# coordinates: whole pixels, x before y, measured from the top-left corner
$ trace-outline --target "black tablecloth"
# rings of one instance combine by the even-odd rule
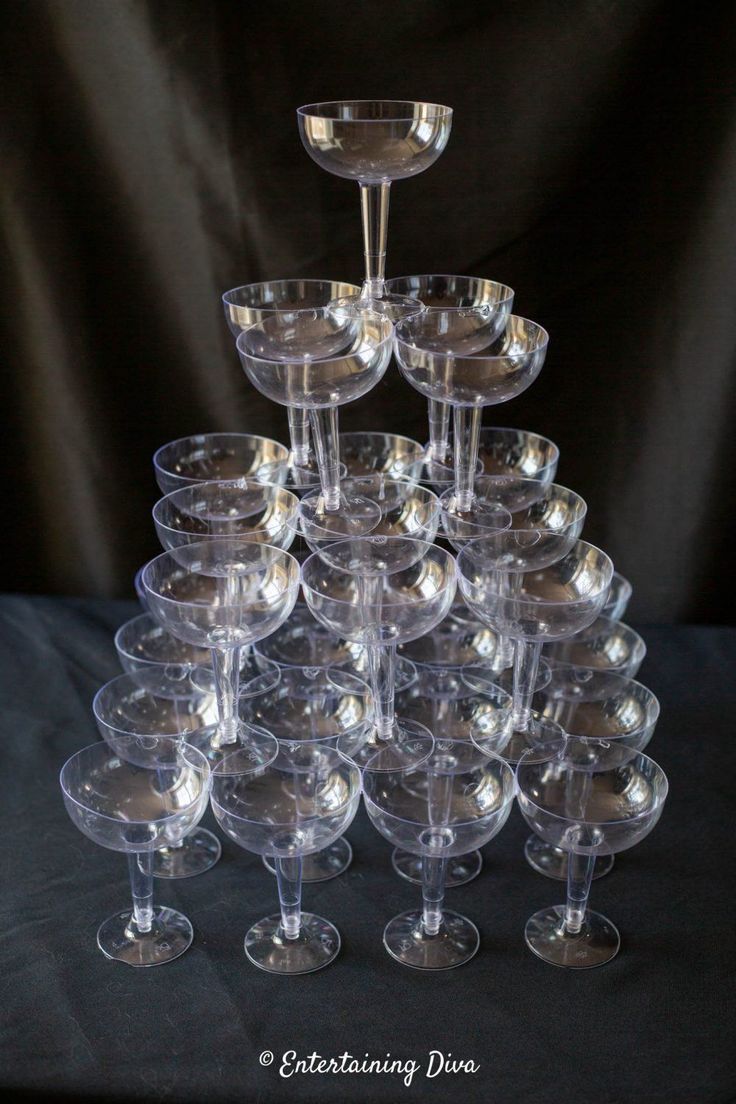
[[[132,604],[10,597],[0,600],[3,892],[0,956],[3,1087],[49,1099],[59,1096],[182,1102],[417,1101],[553,1104],[574,1100],[610,1104],[732,1101],[736,1082],[728,1039],[732,1036],[733,908],[731,902],[734,838],[733,748],[736,707],[736,629],[661,627],[644,630],[650,649],[641,677],[661,698],[662,714],[650,751],[668,772],[672,789],[660,825],[640,846],[619,857],[613,874],[594,884],[590,903],[615,921],[623,939],[619,956],[603,968],[577,973],[549,967],[526,950],[522,928],[533,910],[563,900],[563,888],[533,873],[522,857],[525,826],[515,810],[502,834],[485,848],[486,868],[473,884],[448,892],[448,901],[479,924],[483,941],[478,957],[457,970],[431,975],[401,967],[382,949],[381,928],[394,914],[419,902],[419,892],[392,873],[389,847],[360,813],[349,832],[356,858],[349,872],[330,882],[304,888],[304,905],[336,922],[344,938],[340,958],[321,973],[291,979],[264,974],[248,963],[241,947],[247,926],[276,907],[276,886],[257,858],[225,841],[219,866],[204,876],[178,882],[156,882],[157,901],[185,911],[195,926],[195,944],[181,959],[155,970],[136,970],[105,959],[94,943],[97,925],[129,900],[125,857],[96,846],[72,827],[58,789],[58,769],[70,753],[98,737],[89,706],[98,684],[118,673],[111,631],[136,610]],[[282,1054],[411,1059],[421,1067],[407,1088],[398,1074],[280,1074]],[[426,1076],[430,1050],[475,1062],[478,1072]],[[259,1061],[264,1050],[276,1056],[269,1067]]]

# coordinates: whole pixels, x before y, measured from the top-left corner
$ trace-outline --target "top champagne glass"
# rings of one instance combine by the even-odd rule
[[[452,109],[439,104],[409,101],[371,100],[347,100],[308,104],[297,109],[300,136],[307,151],[320,167],[333,174],[358,181],[360,188],[365,264],[365,278],[359,299],[362,304],[395,321],[422,308],[414,298],[386,290],[385,266],[390,187],[392,181],[417,175],[434,163],[446,146],[452,125]]]

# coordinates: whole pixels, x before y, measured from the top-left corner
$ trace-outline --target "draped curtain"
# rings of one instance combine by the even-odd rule
[[[392,188],[387,273],[467,273],[501,280],[516,288],[516,311],[542,323],[552,334],[547,363],[534,387],[504,408],[485,410],[484,423],[533,429],[553,438],[562,449],[558,480],[583,494],[589,506],[584,536],[605,548],[634,585],[633,619],[723,621],[731,617],[736,249],[736,95],[733,60],[734,13],[730,5],[704,5],[690,18],[668,0],[565,0],[455,4],[441,0],[258,3],[247,0],[12,0],[4,5],[0,83],[2,95],[2,413],[5,420],[5,590],[126,596],[137,566],[158,550],[149,515],[157,494],[149,458],[158,444],[189,433],[229,429],[287,438],[285,412],[258,395],[243,377],[221,310],[220,293],[239,283],[295,275],[359,280],[362,264],[357,186],[320,171],[300,146],[294,109],[301,103],[343,97],[421,98],[454,106],[454,126],[448,149],[428,172]],[[373,394],[340,411],[342,429],[391,429],[426,440],[426,404],[391,369]]]

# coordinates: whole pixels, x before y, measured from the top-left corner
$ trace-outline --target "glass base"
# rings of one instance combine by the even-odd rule
[[[442,529],[448,540],[456,547],[461,547],[470,540],[485,537],[507,529],[511,521],[511,515],[504,507],[495,502],[483,500],[474,494],[468,508],[460,508],[454,487],[440,495]]]
[[[463,885],[475,879],[481,872],[483,865],[483,859],[480,851],[476,850],[464,855],[448,859],[446,867],[445,888],[450,888]],[[415,885],[422,885],[422,860],[420,856],[395,848],[392,854],[392,864],[394,869],[399,876]]]
[[[543,717],[533,716],[525,730],[513,729],[510,735],[499,740],[495,735],[493,739],[472,741],[485,752],[494,752],[511,764],[516,764],[526,752],[533,752],[529,756],[528,762],[542,762],[564,746],[565,733],[557,723]]]
[[[434,751],[434,740],[429,730],[419,723],[403,718],[396,718],[392,738],[383,740],[375,730],[359,750],[350,756],[360,769],[369,769],[373,771],[392,771],[416,768],[428,760]]]
[[[565,912],[564,906],[554,906],[535,913],[527,922],[525,930],[525,939],[528,946],[538,957],[553,965],[574,969],[584,969],[603,965],[616,955],[620,946],[620,937],[617,929],[608,919],[596,912],[587,911],[581,931],[575,936],[564,931],[563,921]]]
[[[557,880],[566,882],[568,869],[568,852],[547,843],[532,833],[527,839],[524,849],[526,860],[533,869],[544,876]],[[596,857],[593,879],[598,879],[608,874],[614,866],[614,855],[608,855]]]
[[[406,295],[385,291],[380,297],[365,294],[343,297],[338,300],[333,301],[333,305],[368,311],[375,313],[396,323],[409,316],[424,311],[424,305],[418,300]]]
[[[203,753],[213,768],[234,751],[240,752],[241,768],[247,755],[253,768],[269,766],[279,754],[278,740],[265,730],[238,720],[236,728],[236,739],[225,743],[221,743],[219,726],[213,725],[187,734],[187,742]]]
[[[156,878],[186,878],[200,874],[212,868],[221,856],[221,845],[217,837],[211,832],[203,828],[196,828],[185,838],[179,847],[165,847],[153,852],[153,873]]]
[[[259,469],[258,476],[260,480],[275,483],[296,494],[305,493],[320,487],[320,477],[316,457],[311,452],[306,464],[294,464],[293,453],[289,454],[288,464],[278,461],[263,466]],[[347,475],[347,469],[344,464],[340,464],[339,473],[341,479]]]
[[[277,663],[249,650],[248,654],[242,659],[239,676],[238,696],[240,700],[264,694],[275,688],[281,680],[281,669]],[[199,666],[194,668],[191,674],[191,681],[194,687],[203,693],[214,697],[216,693],[214,674],[212,668]]]
[[[302,882],[314,883],[326,881],[341,875],[350,865],[353,858],[353,852],[351,846],[347,840],[341,837],[328,847],[316,853],[302,859]],[[270,858],[263,856],[263,865],[275,876],[275,866]]]
[[[367,497],[353,493],[340,492],[340,501],[338,509],[328,511],[325,506],[324,496],[321,491],[307,495],[301,500],[295,522],[301,534],[313,550],[322,550],[323,543],[337,542],[348,538],[369,535],[381,521],[381,507]]]
[[[394,917],[384,929],[383,942],[389,954],[399,962],[417,969],[434,970],[449,969],[463,964],[475,955],[480,945],[479,931],[470,920],[452,911],[444,911],[441,925],[437,934],[433,936],[427,935],[423,928],[421,910],[413,910]]]
[[[120,911],[102,923],[97,933],[97,943],[106,957],[137,967],[156,966],[173,960],[185,952],[193,941],[193,929],[189,920],[182,914],[169,908],[160,907],[154,909],[151,930],[142,934],[135,927],[131,910]]]
[[[245,939],[245,952],[250,961],[264,971],[281,974],[294,975],[314,972],[326,966],[334,960],[339,952],[341,943],[339,932],[329,921],[310,913],[302,913],[300,930],[296,939],[287,939],[282,928],[280,914],[269,916],[255,924],[247,933]]]

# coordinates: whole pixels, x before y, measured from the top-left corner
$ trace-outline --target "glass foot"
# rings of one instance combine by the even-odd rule
[[[169,962],[183,954],[191,945],[193,938],[193,929],[189,920],[182,914],[172,909],[161,907],[154,909],[151,929],[144,934],[135,927],[131,910],[120,911],[102,923],[97,933],[97,943],[106,957],[137,967],[153,966]]]
[[[281,668],[276,662],[250,651],[243,660],[240,667],[238,693],[239,701],[270,692],[279,684],[281,677]],[[211,668],[199,666],[193,669],[191,676],[191,683],[203,693],[214,697],[216,692],[214,673]]]
[[[301,500],[295,522],[297,529],[313,550],[322,550],[323,543],[336,542],[347,538],[369,535],[381,521],[381,509],[378,504],[366,497],[358,494],[341,492],[339,507],[335,510],[327,510],[322,492],[318,491],[307,495]]]
[[[534,752],[529,757],[530,762],[543,761],[559,750],[564,745],[565,733],[558,723],[534,714],[524,730],[514,728],[508,737],[501,741],[498,747],[483,746],[482,750],[495,752],[511,764],[516,764],[526,752]],[[479,740],[477,746],[482,746]]]
[[[153,852],[153,873],[156,878],[185,878],[200,874],[212,868],[221,856],[221,846],[217,837],[211,832],[203,828],[196,828],[186,837],[178,847],[165,847]]]
[[[333,301],[332,305],[336,307],[347,307],[362,311],[374,313],[395,323],[411,315],[416,314],[424,310],[424,305],[418,300],[408,296],[395,293],[385,292],[380,296],[373,296],[365,294],[344,297]]]
[[[402,718],[397,718],[391,738],[383,740],[375,730],[368,739],[359,749],[349,756],[361,770],[366,768],[375,771],[391,771],[413,769],[429,759],[434,750],[434,739],[428,729],[416,722]]]
[[[474,495],[469,505],[463,509],[459,504],[453,487],[440,496],[442,528],[450,543],[459,546],[472,539],[485,537],[508,529],[511,523],[511,515],[507,509],[495,502],[486,501]]]
[[[568,852],[549,844],[532,834],[527,839],[524,849],[526,860],[533,869],[544,876],[561,881],[566,882],[568,867]],[[614,865],[614,855],[604,855],[596,858],[593,875],[593,879],[598,879],[609,873]]]
[[[267,917],[255,924],[247,933],[245,939],[245,953],[253,964],[268,972],[293,975],[313,972],[322,968],[332,962],[339,952],[341,943],[339,932],[329,921],[310,913],[302,913],[300,930],[296,939],[287,939],[282,928],[280,914]]]
[[[291,452],[288,462],[276,461],[270,464],[264,465],[259,469],[258,478],[263,481],[275,483],[297,494],[318,488],[321,484],[316,458],[311,454],[306,464],[295,464]],[[339,475],[341,479],[347,476],[347,467],[341,463],[339,469]]]
[[[483,860],[480,851],[476,850],[465,855],[447,859],[445,887],[450,888],[466,884],[476,878],[481,872],[483,865]],[[392,854],[392,864],[394,869],[399,876],[413,884],[422,885],[422,858],[413,854],[395,847]]]
[[[394,917],[384,929],[383,942],[389,954],[398,961],[417,969],[436,970],[453,968],[466,962],[476,954],[480,944],[480,937],[477,929],[471,921],[461,915],[451,911],[444,911],[439,931],[435,936],[426,935],[422,925],[422,911],[413,910]]]
[[[343,873],[351,864],[353,857],[353,852],[351,846],[347,840],[341,837],[328,847],[314,854],[305,857],[302,861],[302,881],[312,883],[326,881],[336,877]],[[263,865],[275,876],[275,868],[271,859],[263,856]]]
[[[576,969],[596,967],[610,961],[618,952],[620,945],[620,937],[617,929],[608,919],[596,912],[587,911],[581,931],[575,935],[566,932],[563,925],[565,906],[554,906],[537,912],[526,922],[525,939],[528,946],[538,957],[553,965]]]
[[[235,739],[222,743],[219,726],[213,725],[187,734],[187,742],[203,753],[207,758],[211,766],[215,766],[232,753],[238,751],[241,770],[247,759],[252,769],[269,766],[279,754],[279,745],[277,740],[266,730],[239,720],[235,732]]]

